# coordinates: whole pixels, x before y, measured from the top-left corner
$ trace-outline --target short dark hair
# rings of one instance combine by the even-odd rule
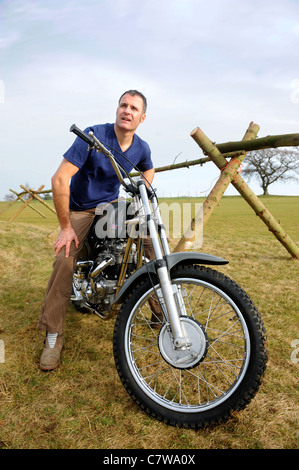
[[[147,100],[144,95],[140,92],[136,90],[129,90],[125,92],[124,92],[119,99],[119,103],[124,95],[128,94],[132,96],[139,96],[143,101],[143,112],[145,115],[147,108]]]

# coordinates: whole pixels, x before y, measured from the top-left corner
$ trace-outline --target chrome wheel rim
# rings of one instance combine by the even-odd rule
[[[239,386],[247,370],[250,357],[250,341],[248,329],[241,311],[228,295],[218,288],[207,282],[193,278],[181,278],[172,281],[180,286],[184,294],[184,299],[188,317],[197,321],[204,329],[209,342],[206,353],[202,360],[192,368],[185,369],[174,367],[169,362],[165,361],[159,347],[159,340],[160,330],[153,328],[150,301],[154,294],[154,288],[147,291],[139,300],[131,312],[127,322],[125,333],[125,352],[128,365],[135,381],[143,392],[154,401],[165,408],[186,413],[193,413],[207,410],[218,406],[229,398]],[[165,330],[166,326],[161,325],[161,332]]]

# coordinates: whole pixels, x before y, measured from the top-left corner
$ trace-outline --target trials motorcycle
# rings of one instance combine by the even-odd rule
[[[72,301],[77,310],[91,312],[104,320],[116,316],[113,339],[114,360],[122,384],[133,399],[148,414],[170,425],[194,429],[224,422],[232,413],[246,407],[258,391],[267,364],[266,335],[262,320],[253,302],[242,288],[227,276],[211,267],[228,263],[226,259],[199,252],[183,252],[171,253],[155,190],[141,178],[137,181],[128,175],[112,153],[91,132],[87,134],[74,125],[69,129],[102,155],[98,158],[109,158],[121,184],[129,197],[121,202],[101,207],[96,216],[74,270]],[[150,261],[144,256],[142,232],[151,238],[156,258]]]

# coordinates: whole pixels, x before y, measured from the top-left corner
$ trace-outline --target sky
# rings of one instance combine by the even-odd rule
[[[8,193],[10,188],[19,191],[22,183],[36,189],[41,185],[50,190],[52,177],[74,139],[68,128],[74,123],[82,129],[94,124],[114,122],[118,98],[127,89],[136,89],[144,93],[148,101],[147,117],[137,130],[138,135],[149,143],[155,167],[202,158],[202,151],[189,134],[197,125],[214,143],[241,140],[251,120],[260,126],[259,136],[299,133],[299,0],[80,0],[0,0],[0,200]],[[219,176],[219,169],[210,161],[206,165],[156,174],[154,185],[160,197],[184,195],[202,197],[208,195]],[[277,183],[270,186],[270,194],[299,195],[299,182]],[[249,185],[256,194],[262,194],[257,182],[250,181]],[[230,185],[225,194],[234,196],[238,192]]]

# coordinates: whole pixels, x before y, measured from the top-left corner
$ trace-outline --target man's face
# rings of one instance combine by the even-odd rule
[[[145,120],[146,116],[143,112],[143,102],[142,98],[137,95],[133,96],[125,94],[121,99],[116,112],[116,126],[121,129],[129,131],[135,131],[139,125],[141,123]]]

